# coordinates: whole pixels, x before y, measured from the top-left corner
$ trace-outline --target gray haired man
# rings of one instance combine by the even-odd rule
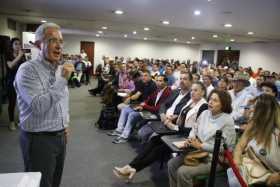
[[[17,94],[17,98],[20,114],[20,126],[21,130],[20,137],[20,143],[26,172],[34,172],[38,171],[42,173],[41,187],[58,187],[60,184],[66,151],[66,145],[68,133],[69,113],[69,95],[67,85],[67,81],[74,69],[73,64],[68,64],[60,65],[63,41],[59,26],[53,23],[45,23],[37,28],[35,35],[35,44],[40,49],[40,53],[36,59],[26,62],[20,67],[16,76],[14,84]]]

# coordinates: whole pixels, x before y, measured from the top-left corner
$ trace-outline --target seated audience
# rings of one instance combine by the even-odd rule
[[[233,146],[235,142],[236,132],[235,134],[234,123],[230,114],[232,110],[231,105],[231,97],[227,92],[218,90],[213,90],[210,94],[208,104],[209,109],[203,112],[198,119],[197,124],[198,122],[197,129],[193,128],[191,131],[189,136],[184,145],[186,147],[192,147],[198,150],[209,153],[208,154],[205,159],[197,165],[191,166],[184,164],[184,159],[188,152],[172,159],[168,163],[168,173],[169,177],[170,187],[193,187],[193,177],[204,174],[209,174],[211,166],[211,155],[214,149],[215,135],[217,130],[222,130],[223,136],[226,137],[226,142],[229,146]],[[222,169],[218,165],[217,170]]]
[[[182,109],[175,124],[171,121],[166,122],[165,125],[169,128],[179,133],[183,133],[185,132],[184,128],[191,129],[197,129],[197,124],[196,122],[199,116],[203,111],[207,109],[207,104],[204,98],[206,95],[206,88],[202,83],[198,82],[192,85],[191,94],[191,98],[188,102]],[[131,180],[134,176],[136,172],[138,172],[151,164],[155,161],[160,159],[163,154],[167,155],[171,153],[170,149],[160,140],[161,135],[156,136],[152,137],[151,141],[147,144],[142,152],[127,165],[121,168],[117,167],[114,168],[114,173],[119,177]]]
[[[234,159],[240,170],[243,177],[247,183],[254,183],[265,184],[268,186],[275,186],[280,184],[280,159],[279,161],[280,153],[280,114],[279,105],[274,97],[267,94],[263,94],[258,96],[256,100],[253,117],[249,123],[248,127],[243,134],[236,147],[234,151]],[[248,172],[249,168],[248,162],[254,163],[254,165],[250,170],[251,172],[255,168],[266,168],[265,171],[266,175],[257,176],[250,180],[251,177],[245,177],[246,175],[251,176]],[[260,162],[254,162],[251,160],[256,160],[256,158],[262,161]],[[231,179],[230,181],[233,183],[237,183],[239,182]],[[250,157],[253,155],[257,156],[254,158]],[[264,172],[264,169],[260,169],[262,170],[259,172]],[[257,165],[257,163],[262,163],[261,165]]]
[[[171,91],[170,87],[167,86],[167,77],[162,75],[157,77],[157,91],[148,96],[146,100],[138,105],[134,106],[130,106],[124,107],[121,111],[121,112],[118,123],[118,127],[112,133],[108,133],[108,135],[113,136],[117,136],[117,138],[112,142],[117,144],[127,142],[127,141],[132,130],[136,123],[142,120],[143,119],[140,114],[141,111],[146,110],[152,113],[157,114],[158,111],[161,103],[165,101],[168,97],[170,95]]]
[[[131,94],[131,95],[124,99],[123,103],[122,103],[118,105],[118,109],[120,110],[132,103],[136,104],[136,103],[138,104],[142,102],[147,99],[149,95],[151,95],[155,90],[156,92],[157,87],[155,83],[151,78],[151,76],[149,72],[148,71],[144,71],[143,73],[142,71],[142,76],[140,80],[138,81],[134,81],[135,89]]]
[[[159,112],[160,118],[162,123],[169,121],[176,121],[177,118],[181,110],[189,100],[190,100],[191,96],[190,92],[192,83],[192,75],[189,73],[183,73],[181,74],[180,83],[180,90],[174,90],[168,100],[161,105]],[[153,132],[152,128],[149,124],[145,124],[138,132],[138,136],[142,142],[143,143],[147,142],[147,141]]]

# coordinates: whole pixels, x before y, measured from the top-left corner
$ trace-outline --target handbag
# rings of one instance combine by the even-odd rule
[[[208,152],[200,150],[196,150],[188,153],[187,154],[184,158],[184,165],[189,166],[198,166],[200,163],[205,162],[206,158],[208,158],[209,154]]]
[[[267,166],[267,165],[262,159],[258,157],[252,148],[252,147],[249,146],[246,151],[246,153],[242,156],[242,160],[240,168],[241,169],[241,173],[243,176],[248,185],[256,184],[265,183],[269,176],[274,172],[275,172],[271,167]]]

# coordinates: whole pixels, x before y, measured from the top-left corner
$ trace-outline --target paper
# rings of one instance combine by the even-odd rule
[[[184,142],[185,144],[185,140],[181,141],[183,140],[179,141],[176,141],[172,143],[173,145],[180,149],[185,147]]]
[[[121,97],[127,97],[129,95],[126,93],[122,92],[118,92],[117,95]]]

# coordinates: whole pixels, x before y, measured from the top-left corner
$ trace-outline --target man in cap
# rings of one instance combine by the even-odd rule
[[[232,106],[233,110],[231,114],[236,124],[238,125],[242,124],[243,115],[245,107],[249,100],[253,98],[253,96],[246,88],[248,85],[249,76],[247,73],[243,72],[236,72],[233,78],[233,89],[228,92],[230,93],[232,100]]]

